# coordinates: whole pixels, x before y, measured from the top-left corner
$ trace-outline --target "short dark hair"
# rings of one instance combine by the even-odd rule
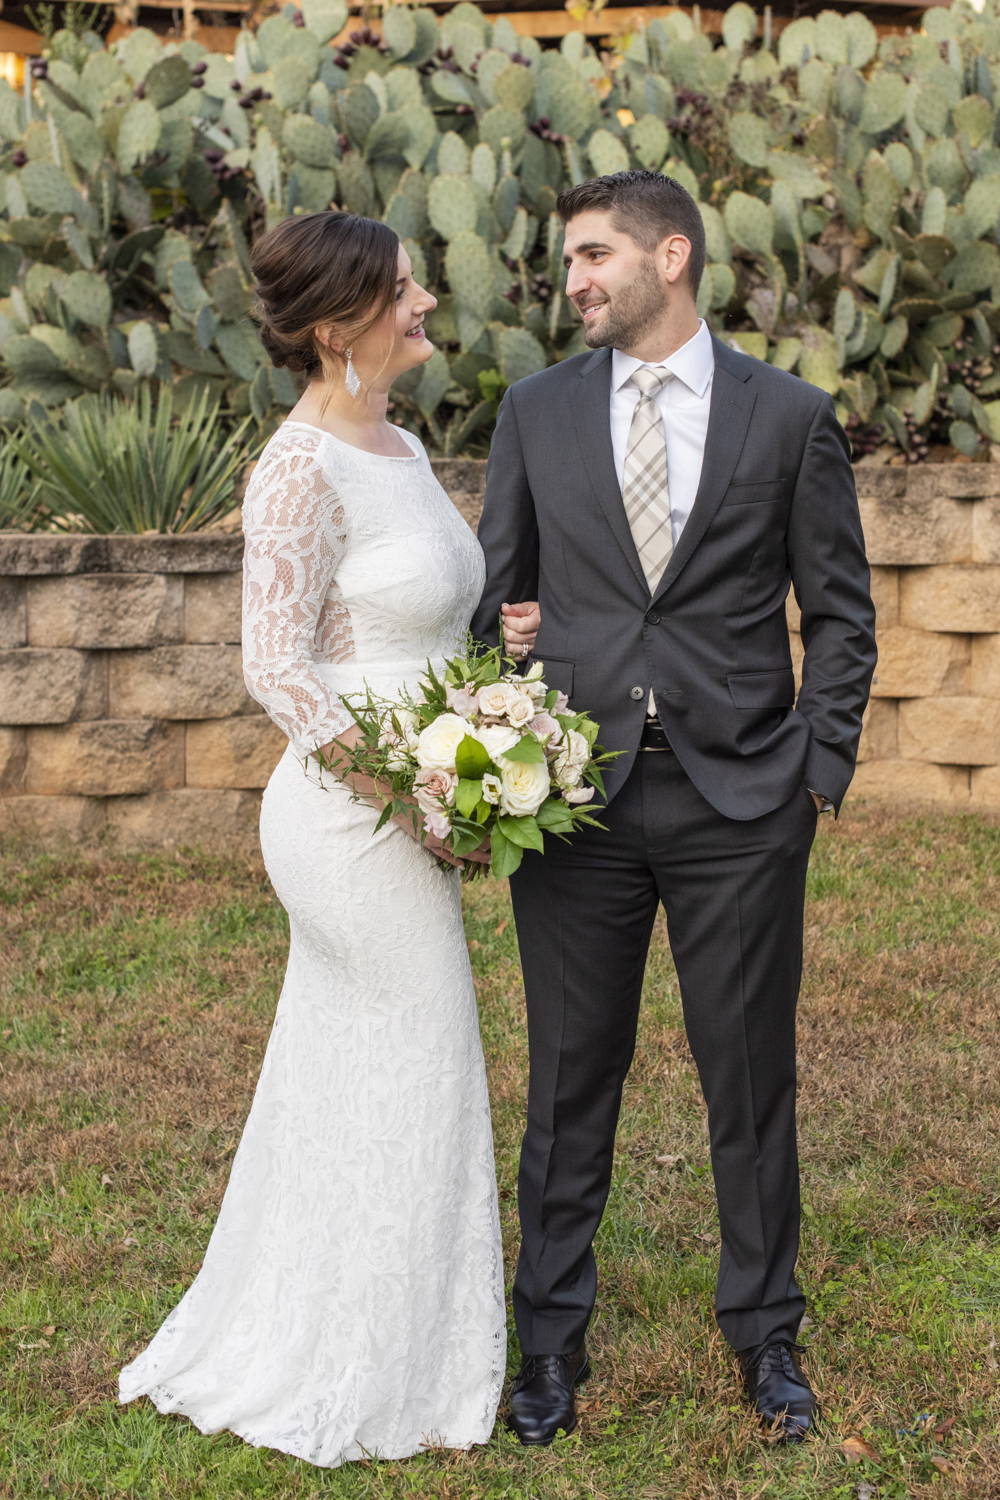
[[[609,212],[615,229],[627,234],[648,254],[668,235],[681,234],[692,244],[687,276],[693,293],[697,294],[705,263],[705,231],[700,211],[694,199],[675,179],[649,170],[626,170],[580,183],[563,191],[557,199],[557,210],[564,224],[582,212]]]

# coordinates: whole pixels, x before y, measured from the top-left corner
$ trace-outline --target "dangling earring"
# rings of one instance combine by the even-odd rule
[[[347,356],[347,364],[345,378],[346,387],[352,398],[356,398],[361,386],[361,381],[353,365],[352,360],[353,349],[349,348],[346,352]]]

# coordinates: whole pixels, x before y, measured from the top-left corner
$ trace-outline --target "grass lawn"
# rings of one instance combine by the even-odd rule
[[[611,1200],[598,1243],[601,1285],[579,1431],[547,1451],[522,1450],[500,1424],[486,1449],[324,1471],[157,1414],[148,1402],[118,1408],[115,1372],[143,1345],[198,1270],[254,1086],[285,964],[286,922],[257,857],[3,856],[0,860],[0,1167],[5,1200],[0,1232],[0,1497],[128,1497],[132,1500],[432,1496],[455,1500],[593,1497],[743,1497],[747,1500],[888,1500],[911,1495],[1000,1497],[998,1334],[1000,1315],[1000,1036],[997,1025],[1000,826],[967,815],[895,818],[862,807],[821,823],[810,875],[800,1039],[800,1129],[805,1215],[800,1271],[810,1310],[802,1341],[826,1417],[817,1439],[796,1450],[771,1449],[740,1406],[731,1362],[711,1315],[718,1235],[704,1111],[683,1031],[676,982],[662,925],[650,960],[639,1044],[623,1107]],[[517,1250],[515,1170],[527,1072],[523,998],[506,888],[490,882],[467,893],[467,928],[490,1073],[508,1276]]]

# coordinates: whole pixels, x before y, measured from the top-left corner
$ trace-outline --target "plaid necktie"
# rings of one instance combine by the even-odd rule
[[[651,595],[662,576],[673,552],[666,446],[662,416],[654,396],[670,376],[669,370],[640,365],[630,377],[641,393],[632,417],[624,466],[623,499],[631,531]]]

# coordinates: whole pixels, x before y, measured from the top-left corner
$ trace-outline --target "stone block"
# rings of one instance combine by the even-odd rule
[[[485,491],[486,471],[486,461],[469,459],[435,459],[430,462],[435,475],[456,507],[473,530],[477,530],[481,515]]]
[[[217,573],[201,575],[188,575],[185,579],[184,606],[184,638],[189,643],[198,644],[237,643],[241,641],[242,573]]]
[[[786,618],[789,631],[796,633],[800,632],[801,620],[801,612],[795,597],[794,590],[790,588],[785,602],[786,606]]]
[[[106,822],[106,803],[102,798],[81,796],[18,795],[0,799],[0,834],[38,849],[54,849],[68,844],[81,843],[100,834]]]
[[[859,762],[893,759],[898,756],[898,703],[893,700],[872,698],[866,707],[858,753]]]
[[[899,624],[899,570],[894,567],[871,566],[871,595],[876,611],[877,630],[894,627]]]
[[[969,772],[964,765],[931,764],[897,759],[866,762],[858,766],[848,794],[851,799],[871,799],[893,805],[910,802],[941,804],[952,806],[967,805],[969,800]]]
[[[885,464],[860,461],[854,468],[857,493],[879,499],[895,499],[905,494],[907,483],[907,472],[901,467],[891,467]]]
[[[108,714],[114,719],[158,719],[181,720],[217,718],[264,712],[246,690],[242,668],[242,654],[240,645],[200,646],[161,646],[146,650],[109,653],[108,692]]]
[[[953,633],[981,633],[1000,632],[1000,566],[966,566],[921,567],[904,570],[900,577],[900,623],[908,628]]]
[[[0,650],[0,723],[10,725],[60,724],[77,719],[100,719],[107,713],[107,667],[105,654],[64,648],[27,647],[16,650]]]
[[[956,696],[969,690],[969,676],[972,638],[967,635],[938,633],[895,627],[878,631],[877,640],[879,657],[871,690],[874,698],[905,698],[935,696]]]
[[[103,536],[46,534],[0,533],[0,576],[36,576],[104,572],[108,570],[108,538]]]
[[[1000,762],[1000,700],[968,696],[911,699],[901,702],[899,712],[899,753],[905,760],[919,760],[944,764],[987,765]]]
[[[184,725],[154,721],[105,719],[59,726],[30,728],[27,732],[26,793],[47,795],[60,794],[99,796],[141,793],[184,785]]]
[[[871,564],[889,566],[968,562],[972,561],[972,507],[970,503],[939,495],[931,491],[915,494],[909,487],[904,495],[890,498],[859,495],[859,504],[867,554]]]
[[[971,636],[971,662],[969,674],[969,691],[974,695],[990,698],[1000,698],[1000,634]]]
[[[264,788],[288,744],[287,737],[265,715],[248,718],[213,720],[187,726],[185,785],[200,788]]]
[[[20,578],[10,577],[0,577],[0,649],[12,649],[25,646],[27,642],[26,590],[24,580]]]
[[[801,688],[803,663],[804,659],[804,648],[799,633],[790,632],[789,639],[796,695]]]
[[[972,532],[973,542],[972,559],[974,563],[1000,564],[1000,500],[996,497],[987,497],[972,505]]]
[[[214,532],[173,536],[161,535],[120,535],[107,538],[109,571],[121,573],[209,574],[220,572],[241,573],[244,545],[242,531],[230,536]]]
[[[981,767],[973,767],[971,774],[971,802],[974,807],[986,809],[1000,809],[1000,764]]]
[[[907,495],[919,499],[943,497],[969,501],[1000,494],[1000,464],[959,464],[951,463],[938,465],[919,465],[904,469]]]
[[[0,728],[0,794],[5,796],[22,790],[27,751],[26,732],[23,728],[5,728]]]
[[[183,640],[183,579],[173,574],[111,574],[30,579],[27,586],[28,641],[30,645],[117,649],[179,643]]]
[[[213,849],[230,840],[256,840],[260,813],[261,792],[246,790],[204,790],[184,788],[172,791],[153,792],[148,795],[110,798],[107,803],[108,832],[121,847],[138,849],[178,845],[202,845]]]

